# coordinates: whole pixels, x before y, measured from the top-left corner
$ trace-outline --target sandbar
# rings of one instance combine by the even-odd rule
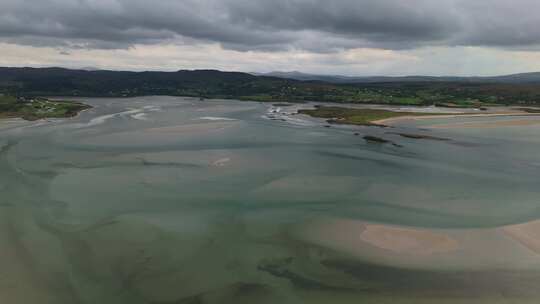
[[[540,220],[536,220],[528,223],[516,225],[509,226],[502,228],[505,234],[509,236],[527,248],[540,255]]]
[[[408,228],[396,227],[384,225],[368,224],[365,229],[360,235],[360,239],[378,248],[388,250],[397,253],[402,254],[419,255],[423,256],[451,252],[457,250],[459,246],[457,241],[444,234],[424,230]]]
[[[371,123],[381,125],[391,125],[398,122],[406,120],[423,120],[430,119],[453,118],[457,118],[492,117],[510,117],[517,116],[515,117],[530,116],[540,116],[540,114],[535,113],[515,112],[503,112],[499,113],[492,113],[472,114],[462,113],[458,114],[442,115],[407,116],[402,116],[379,120],[372,121]]]

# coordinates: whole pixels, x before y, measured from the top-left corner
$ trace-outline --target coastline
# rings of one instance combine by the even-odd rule
[[[0,112],[0,121],[4,120],[19,119],[29,122],[49,119],[53,119],[76,118],[84,111],[92,109],[92,106],[81,102],[62,100],[55,100],[44,99],[34,102],[33,100],[28,103],[24,103],[22,107],[16,103],[10,104],[13,106],[13,110],[9,110],[4,112]],[[46,111],[42,110],[45,106],[50,107],[45,109]],[[35,106],[37,103],[39,106]]]
[[[415,115],[396,117],[371,121],[371,123],[382,126],[392,125],[392,124],[400,121],[409,120],[422,120],[442,118],[463,118],[486,117],[523,117],[540,116],[540,113],[511,112],[507,112],[505,113],[493,113],[471,114],[465,113],[444,115],[444,114],[439,115],[413,116]]]
[[[483,113],[461,112],[454,112],[450,113],[443,107],[439,113],[428,114],[425,112],[418,112],[418,115],[413,115],[414,111],[409,115],[398,116],[380,119],[369,120],[365,123],[350,123],[345,120],[335,119],[327,122],[334,123],[352,125],[358,125],[380,127],[390,127],[399,122],[410,120],[414,121],[419,120],[425,120],[441,118],[463,118],[486,117],[540,117],[540,113],[528,113],[525,108],[506,112],[491,112]],[[0,113],[0,121],[19,119],[26,121],[36,121],[51,118],[63,119],[66,118],[77,118],[84,112],[93,108],[93,106],[77,101],[61,100],[48,100],[48,102],[69,103],[85,107],[73,113],[67,113],[62,116],[41,117],[34,119],[25,118],[24,115],[9,115],[13,113]],[[379,109],[380,104],[359,104],[363,109],[379,111],[380,110],[398,113],[403,113],[398,111],[401,107],[396,105],[394,110],[392,105],[384,105],[391,109]],[[342,107],[337,103],[326,103],[323,107]],[[237,100],[258,103],[260,101],[251,100]],[[346,107],[342,109],[358,110],[359,109]],[[122,98],[131,98],[129,97],[119,97]],[[214,99],[218,101],[223,99]],[[455,111],[460,109],[451,109]],[[439,128],[445,128],[444,125]],[[185,96],[189,98],[193,96]],[[514,125],[510,123],[506,125]],[[294,106],[294,103],[289,104]],[[498,126],[498,123],[493,124]],[[208,100],[214,100],[210,98]]]
[[[444,109],[433,107],[415,108],[405,108],[397,106],[381,108],[374,105],[365,105],[362,107],[356,107],[352,105],[314,104],[314,107],[307,108],[299,108],[296,113],[316,118],[325,119],[328,124],[336,124],[379,127],[391,127],[398,122],[409,120],[421,120],[441,118],[464,118],[487,117],[533,117],[540,116],[540,110],[528,108],[496,107],[490,108],[486,108],[481,112],[468,109],[461,109],[461,111],[447,111]],[[497,125],[497,121],[491,123]],[[506,125],[513,125],[513,123],[509,123]],[[528,124],[528,122],[522,124]]]

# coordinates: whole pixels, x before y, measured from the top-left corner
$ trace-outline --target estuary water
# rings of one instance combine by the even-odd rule
[[[329,126],[323,121],[293,114],[299,106],[281,107],[260,103],[167,97],[144,97],[125,99],[80,99],[94,107],[71,119],[30,122],[0,120],[0,303],[112,303],[116,304],[269,303],[537,303],[540,299],[540,135],[540,118],[445,118],[403,122],[392,128]],[[366,135],[381,137],[393,143],[383,144],[364,141]],[[428,135],[424,138],[405,137],[399,134]]]

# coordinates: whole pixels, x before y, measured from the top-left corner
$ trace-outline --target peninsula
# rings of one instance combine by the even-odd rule
[[[49,118],[63,118],[76,116],[80,112],[91,107],[80,102],[50,100],[45,98],[17,97],[6,95],[0,95],[0,118],[20,118],[31,121]]]

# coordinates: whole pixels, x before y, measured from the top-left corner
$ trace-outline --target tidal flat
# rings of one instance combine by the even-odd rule
[[[137,98],[81,98],[77,100],[93,107],[74,118],[46,121],[0,120],[0,268],[0,299],[2,303],[133,303],[138,304],[214,303],[537,303],[540,299],[540,216],[539,199],[540,161],[537,117],[449,117],[396,121],[391,130],[364,126],[333,125],[328,129],[325,122],[296,112],[307,105],[280,106],[261,103],[174,97],[141,97]],[[362,139],[366,136],[384,138],[399,145],[374,144]]]

